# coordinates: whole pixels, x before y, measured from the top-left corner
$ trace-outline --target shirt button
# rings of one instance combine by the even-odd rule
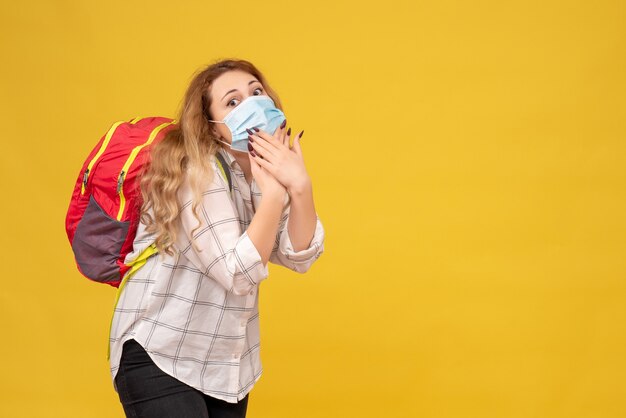
[[[233,353],[232,357],[235,359],[239,358],[239,354],[237,353]]]
[[[250,290],[249,293],[251,295],[255,294],[254,293],[254,290]]]

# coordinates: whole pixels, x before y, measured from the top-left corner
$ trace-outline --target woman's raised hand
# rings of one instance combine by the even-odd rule
[[[274,196],[279,201],[284,201],[287,190],[272,174],[259,164],[259,158],[255,154],[254,150],[250,144],[248,144],[250,165],[252,174],[255,181],[259,187],[263,196]]]
[[[248,130],[249,136],[249,149],[252,161],[257,164],[252,164],[252,168],[256,165],[262,168],[270,174],[286,188],[287,192],[294,190],[307,184],[310,180],[308,173],[305,166],[299,139],[303,136],[303,131],[295,138],[292,147],[290,143],[291,128],[285,132],[286,119],[281,126],[272,135],[262,130],[255,128],[255,132]]]

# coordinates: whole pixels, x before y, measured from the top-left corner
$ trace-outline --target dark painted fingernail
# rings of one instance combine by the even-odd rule
[[[250,144],[252,143],[248,143],[247,146],[248,150],[252,152],[254,149],[252,145]]]
[[[287,121],[286,118],[280,126],[281,130],[282,129],[286,126]]]
[[[303,136],[304,130],[302,131],[301,132],[298,137],[299,138],[301,138]]]
[[[291,128],[289,128],[287,132],[288,137],[291,133]]]
[[[256,127],[252,128],[257,132],[259,132],[259,129]]]
[[[257,155],[254,150],[250,150],[250,154],[254,157],[258,156]]]
[[[249,142],[253,142],[253,140],[252,136],[249,136],[248,138]]]
[[[253,132],[249,129],[246,128],[246,132],[247,131],[249,135],[253,135],[255,133]]]

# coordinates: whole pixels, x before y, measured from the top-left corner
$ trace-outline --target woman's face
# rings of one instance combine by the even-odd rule
[[[255,95],[268,95],[258,79],[252,75],[241,70],[232,70],[222,74],[213,81],[210,93],[211,100],[211,104],[209,108],[210,115],[212,120],[223,121],[224,117],[245,99],[250,96]],[[214,130],[218,137],[223,139],[225,142],[232,143],[231,132],[225,124],[221,123],[212,123]]]

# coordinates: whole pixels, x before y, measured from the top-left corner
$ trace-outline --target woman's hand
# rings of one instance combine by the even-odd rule
[[[304,130],[294,139],[293,146],[289,146],[291,129],[285,132],[286,122],[285,123],[275,131],[274,136],[262,130],[255,129],[256,132],[248,131],[250,144],[253,150],[256,155],[251,157],[257,164],[268,172],[285,187],[289,193],[310,184],[310,178],[305,167],[300,142]]]
[[[282,202],[285,200],[285,196],[287,193],[287,189],[270,173],[257,162],[258,157],[253,157],[253,150],[249,155],[251,170],[253,177],[260,189],[263,196],[267,196]]]

